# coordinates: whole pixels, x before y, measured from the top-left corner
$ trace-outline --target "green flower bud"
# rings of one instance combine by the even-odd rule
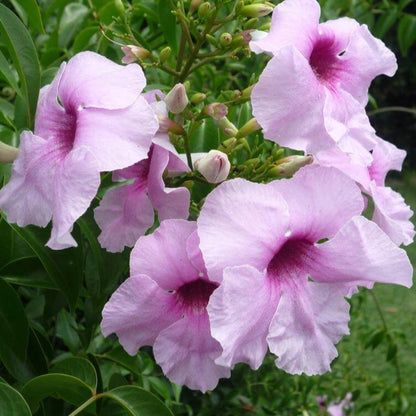
[[[192,0],[190,6],[190,12],[193,13],[198,9],[201,4],[203,0]]]
[[[225,47],[230,45],[233,39],[231,34],[226,32],[224,33],[222,33],[219,39],[219,42],[221,46]]]
[[[171,49],[168,45],[167,47],[163,48],[160,53],[159,58],[160,63],[162,63],[166,62],[169,58],[171,54]]]
[[[240,14],[243,16],[247,17],[254,18],[265,16],[269,14],[273,11],[273,7],[270,6],[265,4],[251,4],[246,6],[245,6],[240,10]]]
[[[197,105],[201,103],[206,100],[206,95],[202,93],[195,93],[191,98],[190,100],[193,105]]]
[[[0,162],[9,163],[13,163],[13,161],[17,158],[18,154],[18,149],[12,146],[6,144],[2,142],[0,142]]]
[[[199,18],[204,19],[208,17],[211,11],[211,4],[208,2],[203,2],[198,8],[198,14]]]
[[[278,161],[276,165],[269,171],[273,176],[285,177],[289,177],[294,175],[299,169],[313,162],[313,156],[309,155],[307,156],[293,155],[284,158]]]
[[[245,23],[243,27],[247,30],[248,29],[252,29],[256,28],[259,22],[259,19],[257,18],[251,18]]]
[[[122,0],[114,0],[114,4],[119,16],[123,18],[126,16],[124,15],[126,15],[124,6]]]
[[[258,123],[255,118],[253,118],[247,122],[244,126],[240,128],[236,135],[237,138],[245,137],[258,130],[262,128],[261,127]]]

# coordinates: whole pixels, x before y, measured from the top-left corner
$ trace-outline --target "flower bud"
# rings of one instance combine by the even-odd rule
[[[223,117],[219,119],[214,121],[217,127],[221,129],[227,136],[232,137],[236,135],[238,131],[238,130],[234,124],[229,121],[226,117]]]
[[[230,45],[233,39],[232,35],[230,33],[224,32],[226,33],[222,33],[219,39],[220,44],[222,47],[226,47]]]
[[[271,5],[262,4],[256,3],[258,4],[253,4],[247,5],[241,8],[240,13],[242,15],[246,17],[254,18],[266,16],[267,15],[273,11],[273,7],[269,6]]]
[[[226,154],[220,151],[216,150],[210,150],[205,156],[199,159],[194,163],[195,169],[201,173],[209,183],[214,183],[214,184],[222,182],[227,179],[230,169],[230,163]]]
[[[236,135],[237,138],[245,137],[258,130],[262,128],[261,127],[258,123],[255,118],[253,118],[247,122],[243,127],[241,127]]]
[[[203,93],[195,93],[191,98],[190,100],[192,104],[197,105],[201,103],[206,100],[206,95]]]
[[[313,162],[313,156],[309,155],[307,156],[293,155],[284,158],[278,161],[276,166],[272,170],[274,169],[274,173],[277,173],[277,176],[283,177],[287,177],[292,176],[301,168]]]
[[[0,162],[9,163],[13,163],[16,158],[17,158],[18,154],[18,149],[12,146],[6,144],[2,142],[0,142]]]
[[[121,59],[122,63],[129,64],[134,62],[138,60],[139,59],[145,59],[151,57],[151,53],[146,49],[139,46],[131,45],[127,45],[121,47],[122,52],[124,53],[124,57]]]
[[[247,30],[248,29],[252,29],[256,28],[259,22],[259,19],[257,18],[251,18],[245,23],[243,27]]]
[[[181,125],[167,117],[168,116],[163,116],[157,115],[157,116],[159,123],[159,132],[164,133],[172,133],[176,135],[184,135],[185,131]]]
[[[175,114],[181,113],[186,107],[188,103],[188,99],[184,85],[178,82],[166,96],[164,100],[166,105],[167,110]]]
[[[163,48],[160,53],[159,58],[160,63],[162,63],[166,62],[169,58],[171,54],[171,49],[168,45],[167,47]]]
[[[116,9],[118,13],[118,15],[124,18],[126,13],[125,10],[122,0],[115,0],[114,3]]]
[[[203,0],[192,0],[190,4],[190,12],[192,13],[196,11],[199,7],[201,4]]]
[[[225,104],[216,102],[207,105],[202,109],[202,113],[214,118],[214,120],[219,120],[227,115],[228,111],[228,107]]]
[[[202,19],[207,18],[209,15],[211,10],[211,6],[209,2],[203,2],[198,8],[198,16]]]

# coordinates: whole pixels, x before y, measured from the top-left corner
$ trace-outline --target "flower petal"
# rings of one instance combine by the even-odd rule
[[[101,329],[105,337],[109,336],[112,333],[116,333],[123,348],[131,355],[135,355],[140,347],[146,345],[152,345],[160,332],[180,318],[181,314],[180,310],[175,307],[175,301],[173,296],[160,288],[152,279],[145,275],[137,275],[129,278],[115,291],[104,307],[102,314],[103,318],[101,325]]]
[[[146,189],[134,183],[133,184],[115,187],[107,191],[100,204],[94,211],[94,218],[101,230],[101,233],[98,238],[101,246],[111,252],[119,252],[123,250],[125,246],[133,247],[140,236],[144,235],[147,230],[153,225],[154,219],[154,213],[152,205],[146,194]]]
[[[216,361],[220,364],[233,367],[238,361],[247,363],[254,369],[259,368],[267,351],[267,344],[266,340],[271,320],[276,310],[279,298],[278,286],[272,280],[267,278],[265,272],[261,272],[250,266],[240,266],[225,269],[222,283],[212,294],[207,308],[210,319],[212,336],[219,341],[223,349],[222,356]]]
[[[210,279],[221,283],[223,270],[229,266],[250,265],[262,271],[285,240],[284,235],[288,227],[289,216],[286,203],[277,191],[272,186],[252,183],[241,179],[236,179],[222,184],[208,195],[198,219],[198,232],[200,239],[200,245]]]
[[[211,337],[209,323],[207,313],[202,314],[194,316],[186,316],[179,320],[169,327],[163,330],[155,341],[153,349],[156,361],[161,367],[165,375],[172,381],[180,385],[185,385],[192,389],[197,389],[203,392],[214,389],[218,383],[219,378],[230,377],[230,368],[215,364],[215,359],[221,354],[221,348],[219,343]]]
[[[308,375],[322,374],[330,370],[330,363],[338,354],[334,344],[338,342],[342,336],[349,333],[348,325],[349,317],[349,305],[344,298],[343,291],[335,285],[306,282],[302,285],[286,285],[282,289],[280,301],[270,326],[270,332],[267,340],[270,350],[279,357],[276,361],[276,365],[291,374],[299,374],[304,373]]]

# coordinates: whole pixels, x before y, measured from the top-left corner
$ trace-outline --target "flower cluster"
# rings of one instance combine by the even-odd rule
[[[101,328],[105,337],[115,332],[125,350],[133,356],[144,345],[152,346],[156,360],[167,377],[176,383],[204,391],[215,388],[220,378],[228,377],[235,364],[243,362],[257,370],[269,349],[276,357],[276,366],[292,374],[318,375],[330,370],[331,361],[338,355],[335,346],[348,331],[349,299],[361,286],[371,288],[377,282],[412,286],[412,267],[401,245],[412,243],[415,232],[409,219],[413,213],[398,193],[385,186],[385,177],[390,169],[400,170],[406,152],[377,137],[365,113],[369,84],[377,74],[393,75],[396,69],[395,57],[382,42],[371,35],[366,27],[347,17],[319,24],[320,10],[317,0],[285,0],[274,9],[269,33],[253,32],[250,47],[255,52],[273,55],[252,91],[251,102],[256,120],[245,125],[246,130],[262,128],[266,139],[306,154],[282,158],[277,165],[279,175],[293,177],[259,184],[241,178],[227,179],[233,166],[225,153],[213,149],[196,161],[192,172],[192,156],[186,148],[189,167],[170,140],[169,132],[186,136],[181,116],[189,105],[185,85],[177,84],[166,96],[159,90],[142,93],[146,81],[141,67],[131,62],[141,51],[128,47],[122,67],[92,52],[82,52],[61,67],[53,82],[41,90],[34,133],[27,131],[22,134],[20,148],[9,183],[0,191],[0,205],[13,223],[45,226],[53,220],[49,248],[60,249],[76,245],[71,233],[75,221],[87,210],[99,188],[101,172],[112,172],[113,183],[95,209],[94,217],[102,232],[98,238],[102,247],[113,253],[134,246],[130,258],[130,277],[115,291],[104,308]],[[190,192],[183,186],[170,187],[166,180],[188,174],[208,184],[220,184],[207,195],[196,221],[189,221]],[[212,117],[234,144],[243,133],[226,119],[227,107],[213,102],[202,108],[200,117]],[[372,220],[365,219],[366,196],[371,197],[375,206]]]

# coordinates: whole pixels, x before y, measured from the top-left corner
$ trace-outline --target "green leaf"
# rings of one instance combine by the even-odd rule
[[[0,278],[0,358],[7,368],[10,360],[14,355],[21,360],[25,360],[29,337],[29,327],[23,306],[18,295],[10,285]]]
[[[125,409],[129,415],[136,416],[173,416],[173,414],[157,397],[143,389],[136,386],[122,386],[102,394],[102,396],[111,399],[115,401]]]
[[[21,391],[23,396],[26,400],[32,410],[33,414],[37,410],[40,401],[49,396],[53,395],[57,395],[67,402],[79,406],[90,398],[94,393],[93,389],[81,380],[70,375],[56,373],[58,374],[50,374],[42,375],[32,379],[24,385]]]
[[[80,348],[81,342],[77,330],[77,325],[75,320],[73,316],[68,313],[64,308],[58,314],[57,326],[57,330],[56,335],[63,340],[65,344],[73,354],[77,353]]]
[[[52,369],[50,373],[56,373],[67,374],[75,377],[83,381],[95,391],[97,386],[97,376],[96,371],[94,367],[91,362],[84,358],[78,357],[70,357],[58,362]]]
[[[404,56],[406,56],[409,49],[416,40],[416,15],[405,14],[401,19],[398,26],[398,40],[401,51]]]
[[[80,31],[76,36],[73,43],[72,49],[74,53],[77,53],[86,50],[91,43],[98,37],[99,31],[99,27],[95,26],[91,27],[88,27]]]
[[[14,6],[19,6],[21,10],[23,10],[28,20],[28,24],[29,28],[32,28],[41,33],[45,33],[39,7],[36,0],[19,0],[13,2]]]
[[[140,375],[141,371],[140,370],[143,365],[140,355],[131,356],[125,352],[121,346],[118,346],[111,351],[105,354],[103,357],[117,363],[118,364],[131,371],[133,374]]]
[[[387,362],[388,361],[392,360],[396,356],[398,348],[397,349],[397,344],[393,341],[391,340],[388,346],[386,357]]]
[[[7,384],[0,383],[0,415],[9,416],[31,416],[30,408],[20,393]]]
[[[65,8],[62,15],[59,26],[59,38],[58,43],[60,48],[66,48],[74,37],[78,31],[84,19],[89,13],[89,8],[81,3],[69,3]]]
[[[398,18],[400,13],[397,6],[394,6],[385,11],[385,13],[378,19],[374,28],[374,35],[377,37],[382,39],[390,28],[392,27]]]
[[[0,32],[5,42],[7,48],[17,69],[22,87],[22,92],[25,98],[25,106],[29,122],[29,128],[33,123],[36,110],[37,100],[40,87],[40,71],[38,58],[34,44],[27,30],[23,24],[14,13],[1,3],[0,6]]]
[[[176,17],[172,12],[171,8],[166,0],[159,0],[158,5],[158,13],[159,21],[164,23],[160,25],[166,41],[171,48],[175,55],[178,53],[178,39],[179,31],[177,27]]]
[[[22,95],[15,75],[11,69],[8,61],[2,52],[0,50],[0,74],[9,85],[15,90],[17,94]]]

